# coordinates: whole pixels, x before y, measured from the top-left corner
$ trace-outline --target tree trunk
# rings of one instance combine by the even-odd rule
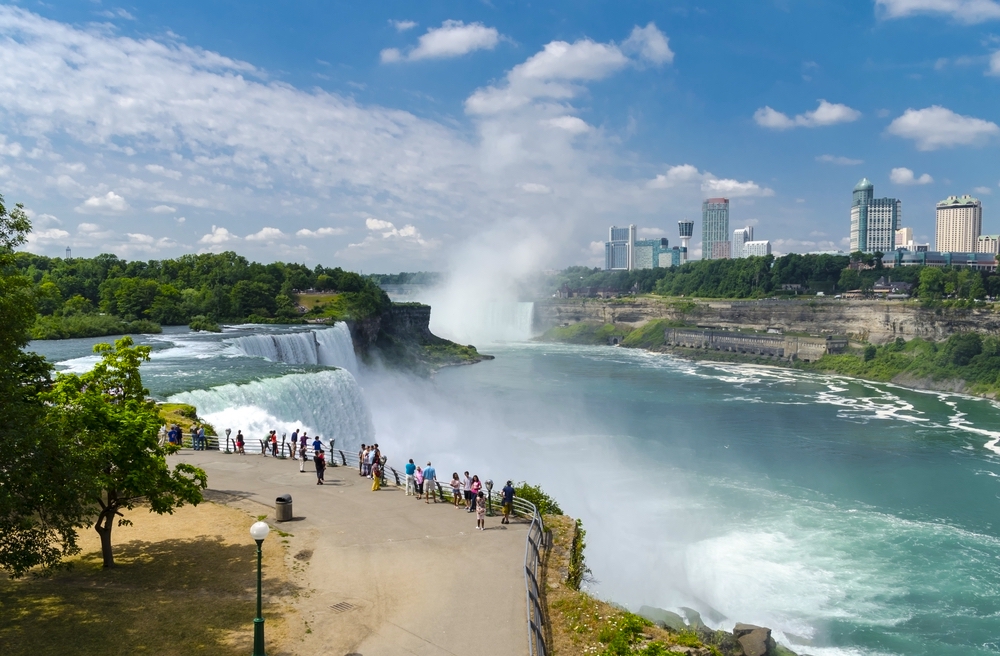
[[[114,519],[117,513],[117,505],[108,504],[101,512],[95,525],[95,529],[100,535],[104,568],[111,568],[115,566],[112,547],[111,537],[112,529],[114,525]]]

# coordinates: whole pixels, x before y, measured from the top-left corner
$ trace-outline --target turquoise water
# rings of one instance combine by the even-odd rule
[[[296,424],[306,417],[346,446],[371,429],[393,465],[410,458],[432,459],[440,472],[469,469],[502,484],[505,478],[541,483],[569,513],[585,521],[594,593],[629,606],[694,607],[719,627],[739,621],[765,624],[797,652],[815,654],[1000,654],[1000,539],[997,510],[1000,493],[1000,409],[992,402],[833,377],[757,367],[693,363],[627,349],[529,344],[494,345],[486,348],[497,360],[442,371],[431,381],[363,369],[356,378],[318,366],[274,363],[240,354],[231,347],[234,335],[194,336],[180,332],[151,338],[157,348],[145,379],[154,396],[196,396],[235,430],[245,422]],[[36,344],[50,358],[82,369],[87,340]]]

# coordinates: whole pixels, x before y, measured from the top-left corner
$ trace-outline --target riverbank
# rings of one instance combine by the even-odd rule
[[[641,323],[638,327],[621,323],[582,322],[552,328],[537,339],[544,341],[588,345],[606,345],[611,343],[628,348],[638,348],[692,360],[766,365],[842,375],[879,382],[889,382],[914,389],[961,393],[992,399],[1000,396],[1000,338],[972,332],[954,333],[944,340],[936,342],[917,337],[906,342],[902,337],[881,345],[854,342],[847,353],[827,354],[811,362],[775,356],[668,345],[665,338],[665,330],[682,325],[675,320],[658,319]]]

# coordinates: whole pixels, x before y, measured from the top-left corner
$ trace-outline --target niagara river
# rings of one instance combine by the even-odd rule
[[[772,627],[779,641],[813,656],[997,654],[1000,650],[1000,525],[996,508],[1000,494],[1000,406],[987,400],[775,368],[693,362],[623,348],[569,346],[517,341],[480,346],[497,359],[472,366],[446,368],[428,380],[357,363],[345,325],[327,327],[235,326],[217,335],[176,329],[136,339],[153,347],[152,360],[143,366],[143,380],[155,399],[191,403],[218,431],[242,429],[251,444],[271,429],[287,434],[300,426],[345,450],[375,440],[397,468],[409,458],[432,458],[440,472],[468,470],[500,482],[508,478],[539,484],[586,527],[592,592],[628,607],[695,608],[714,626],[729,628],[738,620]],[[90,348],[99,338],[31,343],[61,370],[83,371],[97,361]]]

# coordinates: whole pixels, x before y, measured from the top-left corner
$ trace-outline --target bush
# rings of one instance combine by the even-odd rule
[[[876,357],[877,353],[877,347],[872,344],[868,344],[864,349],[863,354],[863,358],[864,362],[868,362],[872,360]]]
[[[523,481],[514,488],[517,496],[534,504],[540,514],[545,515],[549,514],[558,515],[562,515],[563,511],[554,499],[544,492],[540,486],[532,486]]]
[[[220,326],[215,322],[203,315],[198,315],[193,318],[189,324],[189,328],[193,331],[221,332]]]

